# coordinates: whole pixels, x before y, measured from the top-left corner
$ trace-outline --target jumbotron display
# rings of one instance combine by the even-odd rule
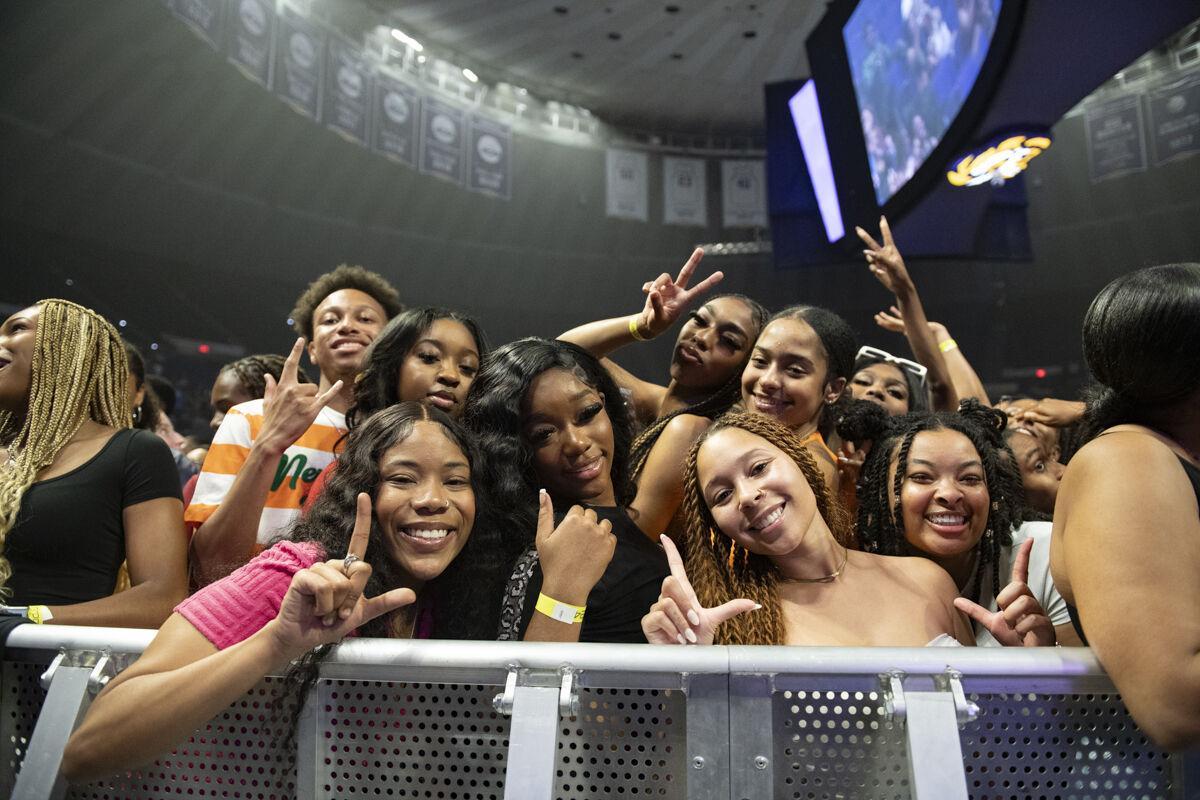
[[[854,9],[843,31],[877,201],[881,206],[909,180],[937,145],[959,111],[975,83],[995,31],[1002,0],[864,0]]]

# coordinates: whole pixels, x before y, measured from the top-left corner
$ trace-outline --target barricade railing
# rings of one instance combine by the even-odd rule
[[[293,716],[278,675],[266,679],[155,764],[95,784],[67,787],[58,774],[64,743],[101,687],[149,644],[153,631],[27,626],[10,634],[0,675],[0,795],[25,799],[210,797],[251,798],[454,798],[458,800],[642,797],[675,799],[974,798],[1190,798],[1200,793],[1193,760],[1161,753],[1138,731],[1106,675],[1087,649],[669,647],[527,643],[349,640],[321,666],[319,679],[303,701],[292,749],[284,749]]]

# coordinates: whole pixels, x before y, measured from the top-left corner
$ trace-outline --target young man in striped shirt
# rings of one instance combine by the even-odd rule
[[[268,377],[265,397],[231,407],[215,435],[185,518],[193,532],[191,543],[196,582],[202,585],[223,576],[244,563],[297,518],[311,483],[335,457],[335,445],[346,431],[345,413],[353,401],[354,380],[367,348],[388,320],[402,309],[396,291],[383,277],[362,268],[343,265],[315,280],[298,300],[292,315],[299,336],[277,384]],[[321,373],[318,385],[298,382],[299,360],[307,342],[308,357]]]

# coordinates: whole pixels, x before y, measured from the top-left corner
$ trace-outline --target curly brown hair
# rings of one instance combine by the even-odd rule
[[[311,341],[313,334],[313,314],[322,301],[334,292],[345,289],[354,289],[364,292],[376,300],[384,310],[386,318],[390,319],[404,310],[397,291],[382,275],[359,266],[343,264],[315,279],[300,296],[290,314],[294,329],[300,335]]]
[[[688,576],[702,606],[713,607],[734,598],[748,598],[763,606],[753,614],[743,614],[724,622],[716,632],[716,644],[756,644],[779,645],[784,643],[784,627],[778,591],[779,572],[771,558],[748,551],[720,532],[703,497],[697,472],[697,456],[702,444],[719,430],[737,428],[760,437],[787,454],[800,469],[813,493],[818,511],[838,543],[850,549],[857,549],[850,517],[833,493],[829,491],[813,457],[796,434],[772,418],[748,412],[732,412],[720,417],[690,449],[685,468],[683,510],[685,526],[685,563]]]

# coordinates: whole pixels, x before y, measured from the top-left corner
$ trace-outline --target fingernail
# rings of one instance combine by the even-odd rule
[[[539,496],[543,496],[546,495],[546,490],[543,488],[539,488]]]
[[[681,634],[677,634],[676,638],[679,644],[685,646],[686,642],[684,638]]]
[[[753,608],[754,609],[751,609],[756,611],[761,609],[763,605],[756,603]]]
[[[351,608],[343,608],[339,611],[339,615],[341,619],[345,619],[349,617],[351,613]]]
[[[689,621],[692,625],[700,625],[700,619],[697,613],[693,610],[689,610],[687,613],[687,617]]]
[[[689,627],[685,632],[685,636],[690,643],[696,643],[698,640],[696,634]]]

